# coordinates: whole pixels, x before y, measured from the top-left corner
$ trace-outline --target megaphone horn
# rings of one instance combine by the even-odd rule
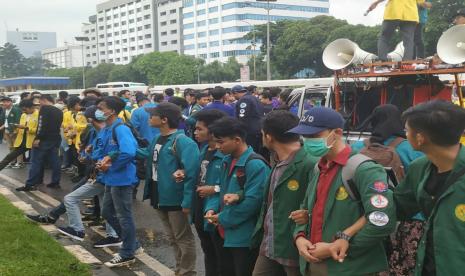
[[[452,27],[442,34],[438,42],[437,47],[437,53],[441,60],[449,64],[459,64],[465,62],[465,25],[457,25]]]
[[[350,40],[346,39],[337,39],[329,44],[325,49],[323,53],[323,62],[325,66],[332,70],[339,70],[344,68],[352,64],[361,64],[370,63],[372,60],[377,58],[376,55],[367,52],[363,50],[355,43]]]
[[[404,42],[399,42],[401,43],[398,43],[394,51],[391,52],[387,55],[388,59],[394,62],[398,62],[403,60],[403,58],[405,50],[403,43]]]

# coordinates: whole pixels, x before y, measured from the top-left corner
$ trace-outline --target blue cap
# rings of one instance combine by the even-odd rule
[[[335,129],[344,127],[344,120],[342,116],[336,111],[330,108],[322,107],[314,107],[307,111],[303,117],[301,118],[298,126],[288,131],[290,133],[294,133],[304,135],[313,135],[321,132],[328,129]]]
[[[247,92],[247,89],[245,88],[241,85],[236,85],[231,88],[231,92],[236,93],[243,92]]]

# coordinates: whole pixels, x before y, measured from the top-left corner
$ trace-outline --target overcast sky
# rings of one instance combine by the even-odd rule
[[[48,31],[57,32],[59,47],[65,42],[74,43],[74,36],[79,35],[82,23],[87,21],[88,17],[95,13],[97,3],[103,1],[97,0],[18,0],[12,1],[0,0],[1,5],[0,12],[0,44],[3,45],[6,41],[6,30],[35,31]],[[382,20],[383,4],[376,10],[367,16],[362,15],[373,0],[330,0],[331,5],[330,14],[338,18],[345,19],[354,24],[360,24],[373,25],[380,24]]]

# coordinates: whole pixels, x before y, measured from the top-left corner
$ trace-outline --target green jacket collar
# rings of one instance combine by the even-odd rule
[[[283,173],[279,180],[278,186],[283,183],[287,181],[290,177],[294,175],[299,165],[304,159],[307,155],[307,154],[303,148],[302,146],[297,152],[294,157],[293,161],[291,162]]]
[[[245,166],[246,161],[249,156],[253,151],[253,150],[249,145],[248,148],[238,159],[235,165],[236,166],[242,167]],[[232,155],[228,155],[225,160],[227,163],[231,163],[233,159]]]

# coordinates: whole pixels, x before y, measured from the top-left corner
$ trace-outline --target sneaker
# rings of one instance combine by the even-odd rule
[[[67,167],[63,166],[61,167],[61,171],[65,171],[69,169],[71,167]]]
[[[15,169],[20,169],[24,167],[25,166],[21,163],[17,163],[15,164],[10,168]]]
[[[59,227],[57,228],[59,232],[71,238],[79,241],[83,241],[85,236],[85,233],[80,231],[77,231],[70,227]]]
[[[135,263],[135,257],[123,258],[118,254],[116,254],[113,258],[113,259],[105,263],[106,266],[111,268],[113,267],[117,267],[127,265],[134,263]]]
[[[33,186],[25,186],[17,188],[16,187],[16,191],[24,191],[24,192],[36,190],[37,189]]]
[[[48,215],[34,215],[26,214],[25,217],[30,220],[36,223],[45,224],[56,224],[54,223],[58,220],[54,218],[53,218]]]
[[[142,246],[139,247],[139,248],[135,250],[134,255],[136,256],[140,255],[144,253],[144,250]]]
[[[121,246],[122,244],[122,243],[121,239],[115,237],[107,236],[107,237],[100,240],[93,244],[93,247],[96,248],[103,248],[113,246]]]
[[[55,189],[56,187],[56,189],[60,188],[60,184],[58,183],[48,183],[50,184],[46,184],[46,187]]]

